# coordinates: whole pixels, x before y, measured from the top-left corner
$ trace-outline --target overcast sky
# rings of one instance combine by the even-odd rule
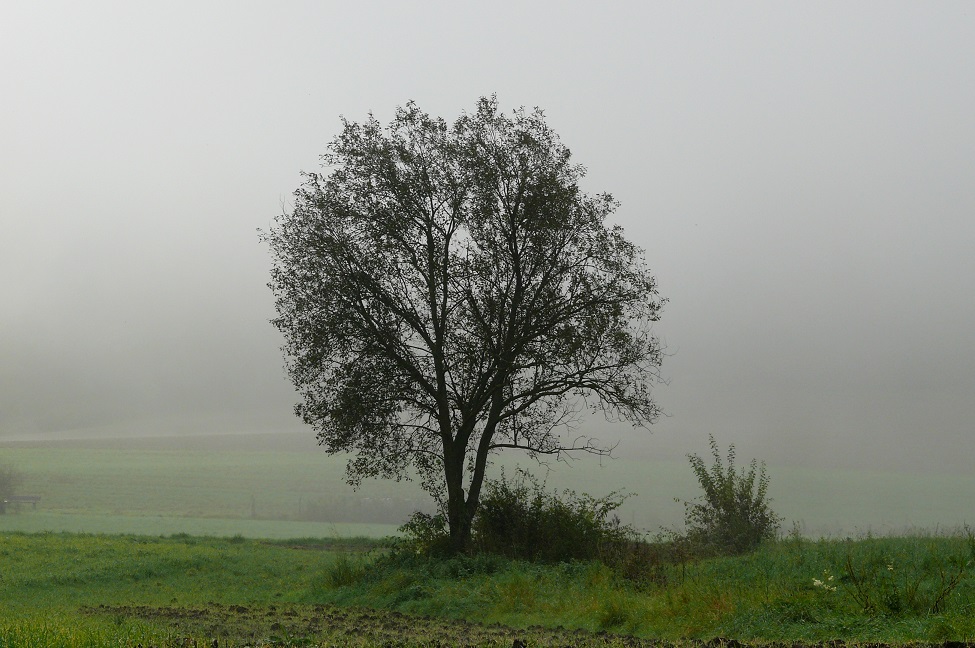
[[[975,6],[967,2],[327,2],[56,2],[7,0],[0,13],[0,436],[83,430],[194,432],[293,428],[293,395],[283,371],[268,282],[269,256],[255,230],[268,227],[340,128],[340,114],[358,122],[371,110],[384,122],[407,100],[451,122],[483,95],[496,94],[503,109],[538,106],[588,173],[585,190],[611,192],[622,204],[615,218],[645,253],[669,303],[657,329],[669,349],[657,398],[668,415],[641,446],[649,452],[705,451],[708,432],[745,452],[779,461],[813,461],[826,465],[968,470],[975,454]]]

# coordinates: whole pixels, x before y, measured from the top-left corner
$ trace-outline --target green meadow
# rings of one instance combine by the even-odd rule
[[[340,646],[512,646],[516,638],[532,646],[683,645],[732,639],[751,644],[820,644],[841,640],[849,644],[917,645],[975,641],[975,541],[970,534],[810,541],[797,536],[772,543],[750,555],[660,564],[649,578],[632,582],[598,562],[542,566],[489,556],[432,560],[394,555],[368,539],[266,541],[181,535],[168,537],[6,533],[0,536],[0,646],[166,646],[209,645]]]
[[[285,539],[299,537],[340,538],[362,537],[377,538],[396,535],[398,526],[389,524],[351,523],[333,523],[232,518],[187,518],[183,517],[69,513],[51,513],[41,511],[0,516],[0,532],[21,532],[26,533],[53,532],[163,536],[183,533],[196,536],[230,537],[235,536],[265,539]]]
[[[730,638],[753,644],[819,644],[839,640],[851,643],[938,644],[947,641],[975,642],[975,541],[963,526],[975,496],[975,476],[769,469],[774,510],[785,517],[786,537],[747,556],[660,561],[637,582],[600,563],[537,565],[489,556],[430,561],[394,555],[377,539],[392,535],[413,509],[433,509],[415,483],[369,482],[356,492],[344,484],[344,460],[324,455],[306,435],[279,435],[91,440],[0,445],[0,462],[24,475],[19,492],[42,497],[37,507],[11,505],[0,521],[0,646],[156,646],[217,645],[512,646],[515,638],[532,646],[683,645]],[[549,488],[584,490],[598,497],[621,488],[636,493],[620,510],[622,521],[650,531],[678,526],[684,509],[673,498],[693,499],[698,487],[686,461],[622,459],[553,466],[546,478]]]
[[[194,636],[162,617],[152,620],[119,611],[124,606],[131,609],[168,607],[175,610],[189,610],[199,606],[242,605],[268,606],[305,599],[340,552],[369,547],[368,541],[333,541],[328,545],[295,541],[282,544],[245,540],[239,536],[227,539],[202,538],[185,535],[164,538],[143,536],[6,533],[0,537],[1,576],[0,599],[4,612],[0,626],[0,646],[89,645],[160,645]],[[116,610],[110,613],[94,613],[98,607]]]
[[[0,463],[19,470],[26,479],[19,492],[42,496],[36,513],[22,506],[21,515],[0,516],[0,530],[112,532],[151,534],[187,533],[255,537],[279,537],[313,535],[388,535],[415,510],[433,511],[433,504],[414,482],[367,481],[356,491],[344,482],[344,458],[325,456],[310,434],[269,434],[81,440],[27,444],[0,443]],[[867,533],[902,533],[915,529],[952,529],[973,521],[970,502],[975,501],[975,474],[831,470],[769,465],[773,506],[789,526],[796,521],[806,535],[844,537]],[[620,489],[634,494],[618,511],[623,521],[650,532],[681,526],[684,510],[673,498],[688,500],[698,495],[698,486],[685,459],[624,456],[600,462],[591,458],[534,469],[554,489],[570,488],[599,496]],[[516,465],[510,456],[500,464],[509,470]]]
[[[139,439],[53,443],[0,447],[0,463],[16,468],[25,478],[18,491],[42,497],[35,512],[29,504],[0,517],[0,530],[97,532],[101,533],[229,535],[263,538],[310,536],[386,536],[394,533],[401,521],[414,510],[431,505],[419,488],[395,488],[380,482],[366,484],[355,492],[344,482],[344,462],[327,457],[305,438],[242,435],[232,437]]]

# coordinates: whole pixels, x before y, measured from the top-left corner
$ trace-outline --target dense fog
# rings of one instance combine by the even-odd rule
[[[627,458],[679,459],[687,452],[707,453],[707,434],[778,467],[783,481],[792,469],[968,474],[975,454],[975,302],[970,285],[975,268],[975,19],[969,3],[846,2],[721,4],[629,3],[378,3],[296,2],[256,5],[174,2],[151,6],[103,2],[6,3],[0,11],[0,84],[6,89],[0,131],[0,440],[295,431],[294,395],[284,372],[268,283],[269,255],[256,230],[268,227],[341,127],[340,118],[389,120],[395,107],[414,99],[422,109],[452,121],[483,95],[496,94],[503,109],[538,105],[587,173],[586,191],[610,191],[621,203],[615,219],[642,249],[668,303],[656,330],[668,348],[656,397],[667,414],[649,432],[589,419],[583,429],[614,443]]]

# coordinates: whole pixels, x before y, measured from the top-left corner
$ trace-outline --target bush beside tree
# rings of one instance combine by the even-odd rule
[[[769,481],[764,464],[752,459],[747,468],[737,468],[735,447],[731,445],[723,458],[713,436],[709,437],[713,463],[710,468],[699,455],[687,455],[704,495],[684,503],[686,532],[664,531],[652,542],[631,526],[622,524],[615,513],[629,495],[617,491],[600,498],[567,490],[562,492],[548,491],[527,471],[519,470],[513,479],[502,478],[486,482],[478,511],[473,521],[471,542],[467,549],[467,555],[499,556],[538,563],[551,563],[597,560],[614,569],[622,578],[639,583],[667,581],[667,566],[710,556],[743,554],[757,549],[762,542],[776,538],[782,519],[772,511],[767,493]],[[452,553],[446,515],[415,513],[402,528],[404,538],[396,545],[397,555],[413,557],[442,557]]]
[[[626,547],[637,541],[638,533],[632,527],[621,523],[615,512],[627,498],[626,494],[615,492],[600,498],[567,490],[562,492],[548,491],[528,472],[519,469],[515,478],[508,479],[502,474],[500,479],[486,482],[480,506],[472,526],[472,539],[468,553],[499,555],[514,559],[543,563],[555,563],[576,560],[600,560],[607,563],[618,559]],[[445,516],[415,513],[401,529],[405,537],[398,548],[406,554],[442,555],[450,552],[449,534]]]
[[[501,479],[489,482],[473,526],[473,546],[478,551],[537,562],[552,563],[580,560],[604,559],[612,548],[627,543],[638,535],[632,527],[622,524],[614,513],[629,496],[617,491],[600,498],[568,490],[561,492],[546,492],[543,485],[525,471],[519,470],[516,478],[508,480],[502,475]]]
[[[713,464],[709,469],[702,457],[692,454],[687,456],[704,494],[700,498],[684,503],[686,534],[683,539],[698,552],[735,555],[753,551],[764,541],[776,539],[782,518],[772,511],[767,494],[769,478],[765,471],[765,465],[753,459],[747,469],[736,470],[736,457],[734,445],[729,446],[725,462],[713,436],[709,435]]]

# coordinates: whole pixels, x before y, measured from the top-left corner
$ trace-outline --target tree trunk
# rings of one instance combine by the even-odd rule
[[[472,516],[469,514],[463,486],[464,466],[463,455],[455,456],[454,448],[450,448],[445,454],[444,463],[447,492],[447,517],[450,540],[449,550],[453,554],[463,553],[468,548],[470,537]]]
[[[450,552],[454,554],[465,553],[469,548],[474,517],[479,505],[481,488],[484,480],[490,444],[501,410],[501,399],[496,396],[488,416],[488,422],[476,450],[475,464],[467,494],[463,487],[464,469],[466,464],[466,435],[460,435],[465,441],[445,444],[444,453],[445,475],[448,495],[447,512],[450,541]],[[458,451],[458,446],[465,449]]]
[[[465,510],[461,510],[457,516],[450,520],[450,538],[449,553],[454,555],[466,553],[470,545],[471,531],[471,524],[470,517]],[[466,510],[466,503],[462,506]]]
[[[463,470],[458,470],[455,475],[448,476],[448,522],[450,538],[450,553],[455,554],[463,553],[469,550],[474,518],[479,505],[480,483],[483,478],[483,472],[475,474],[476,482],[469,485],[469,492],[465,494],[462,484]]]

